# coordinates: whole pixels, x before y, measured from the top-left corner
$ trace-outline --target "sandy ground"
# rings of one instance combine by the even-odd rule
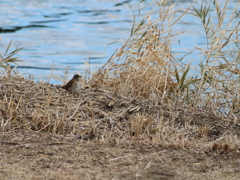
[[[19,130],[8,132],[1,132],[0,139],[0,179],[68,179],[137,179],[141,180],[150,179],[222,179],[240,179],[240,152],[228,152],[220,153],[215,151],[209,152],[204,152],[193,150],[182,149],[174,147],[167,147],[161,146],[155,147],[142,145],[133,141],[120,144],[112,143],[102,143],[83,140],[75,137],[51,136],[44,133],[39,133]]]

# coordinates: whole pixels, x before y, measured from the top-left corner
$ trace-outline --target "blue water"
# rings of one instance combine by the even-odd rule
[[[75,73],[84,73],[86,69],[90,69],[91,71],[95,71],[104,64],[117,48],[120,48],[131,32],[131,25],[132,17],[130,8],[137,15],[139,1],[130,0],[122,1],[129,6],[118,3],[121,1],[103,0],[47,0],[43,1],[39,0],[8,0],[0,1],[0,30],[1,34],[0,49],[3,53],[12,39],[12,45],[10,50],[17,48],[24,47],[24,49],[18,53],[19,57],[24,61],[19,62],[18,72],[26,77],[30,74],[36,80],[43,80],[48,81],[50,75],[65,77],[65,70],[68,70],[69,78]],[[185,33],[177,37],[180,43],[173,44],[173,50],[178,53],[187,53],[195,50],[195,44],[204,47],[206,43],[205,34],[199,21],[188,13],[179,23],[174,26],[173,32],[187,31]],[[186,9],[193,1],[178,1],[176,8],[181,8]],[[228,9],[233,9],[238,0],[230,0]],[[189,55],[185,61],[193,61],[195,56]],[[140,16],[144,16],[150,9],[142,10]],[[59,83],[54,78],[49,81],[52,83]],[[124,21],[114,18],[108,14],[115,16]],[[142,5],[152,2],[146,0]],[[179,11],[178,15],[183,13]],[[154,12],[153,17],[157,15]]]

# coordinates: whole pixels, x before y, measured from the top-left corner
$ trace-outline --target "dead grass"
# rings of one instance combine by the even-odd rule
[[[200,64],[201,75],[194,78],[188,75],[191,65],[181,66],[171,51],[171,44],[180,33],[171,34],[171,30],[176,22],[192,8],[175,10],[173,6],[164,6],[155,2],[160,11],[159,19],[152,21],[149,14],[138,22],[134,22],[131,35],[122,48],[113,55],[105,65],[92,75],[90,80],[85,83],[86,89],[74,95],[69,94],[53,85],[43,82],[31,82],[8,71],[0,78],[1,90],[1,95],[0,111],[2,119],[1,124],[2,131],[18,128],[53,134],[71,134],[86,139],[95,139],[103,142],[114,141],[118,143],[127,140],[137,140],[143,144],[162,144],[184,148],[195,146],[204,142],[208,148],[210,142],[218,141],[223,142],[228,141],[233,143],[227,143],[227,149],[238,149],[239,127],[239,75],[238,66],[233,67],[229,66],[238,63],[237,59],[232,59],[231,63],[227,60],[232,51],[228,53],[224,48],[229,44],[236,43],[232,50],[237,50],[239,41],[235,39],[234,33],[237,31],[238,25],[227,34],[228,28],[232,28],[232,23],[225,27],[225,32],[222,26],[226,7],[221,7],[215,2],[214,7],[219,17],[219,22],[215,28],[209,15],[210,5],[202,4],[200,10],[193,8],[191,14],[202,20],[206,33],[206,38],[209,44],[207,51],[213,53],[205,55],[206,60]],[[180,18],[175,16],[177,12],[182,12]],[[12,56],[8,56],[7,60],[11,63]],[[230,63],[223,65],[223,60]],[[222,32],[226,33],[223,39]],[[231,22],[236,18],[232,17]],[[217,43],[213,43],[217,39]]]
[[[171,45],[180,33],[172,34],[171,30],[176,22],[192,8],[175,10],[173,6],[166,6],[155,1],[156,5],[159,9],[159,19],[152,21],[149,14],[138,22],[134,22],[131,35],[122,48],[114,54],[104,66],[91,76],[89,81],[84,82],[85,89],[73,94],[68,93],[64,90],[45,82],[36,82],[30,81],[8,71],[0,79],[0,100],[1,142],[5,147],[3,163],[14,164],[13,166],[2,166],[4,177],[8,177],[18,163],[26,163],[22,158],[23,153],[27,151],[26,157],[33,156],[32,170],[19,167],[17,173],[33,171],[41,177],[46,177],[51,173],[54,180],[63,177],[72,177],[76,179],[83,177],[87,179],[109,179],[109,177],[117,179],[130,179],[134,178],[143,179],[163,177],[167,179],[192,178],[198,178],[206,175],[204,179],[214,179],[224,177],[233,179],[239,175],[239,158],[240,143],[239,90],[239,42],[237,34],[238,25],[233,27],[233,20],[224,28],[222,28],[224,15],[227,8],[219,6],[217,2],[211,6],[203,4],[200,10],[193,8],[191,13],[202,21],[206,32],[206,37],[209,45],[207,51],[198,47],[203,58],[199,67],[200,74],[194,77],[189,75],[191,65],[184,66],[177,61],[177,55],[171,52]],[[210,8],[215,8],[219,21],[216,27],[212,22],[209,13]],[[24,132],[31,135],[19,135],[24,138],[15,144],[11,137],[17,138],[16,135],[7,136],[12,133]],[[48,136],[53,143],[56,135],[60,144],[54,145],[56,151],[51,148],[51,143],[43,144]],[[76,153],[86,155],[80,156],[72,155],[67,158],[66,154]],[[20,149],[19,153],[12,149],[15,145]],[[49,169],[45,176],[40,175],[45,169]],[[25,174],[15,176],[27,179]],[[74,168],[81,169],[81,173],[76,173]],[[17,159],[8,161],[9,155]],[[176,17],[176,12],[182,12],[181,16]],[[35,143],[34,135],[41,143]],[[30,146],[30,152],[28,152],[29,147],[27,137],[29,138]],[[55,152],[52,159],[50,150]],[[64,163],[60,165],[53,164],[53,162]],[[42,151],[35,150],[41,147],[42,142]],[[38,171],[39,163],[42,169]],[[121,173],[117,172],[121,166]],[[231,48],[228,52],[226,47]],[[79,141],[81,145],[76,145]],[[60,135],[63,139],[59,140]],[[44,157],[35,157],[39,155]],[[100,146],[102,150],[98,150]]]
[[[208,148],[212,146],[212,143],[226,143],[228,147],[226,151],[233,150],[237,150],[239,141],[240,131],[240,125],[222,117],[219,117],[210,111],[206,110],[196,111],[194,107],[190,107],[182,102],[160,102],[156,104],[150,100],[137,100],[128,97],[124,97],[100,88],[90,88],[82,90],[75,94],[69,94],[64,90],[45,82],[36,82],[30,81],[18,76],[6,76],[0,78],[0,83],[2,84],[0,109],[1,121],[1,130],[6,131],[16,129],[24,129],[52,134],[72,135],[84,139],[93,139],[102,142],[113,142],[120,143],[126,141],[136,140],[145,145],[162,145],[179,147],[183,148],[192,147],[196,147],[200,144],[205,143]]]
[[[1,133],[0,138],[0,150],[1,154],[0,173],[2,179],[70,179],[154,179],[204,179],[212,180],[216,179],[225,180],[235,180],[239,179],[240,174],[239,163],[240,165],[239,152],[229,152],[219,153],[216,151],[206,153],[205,151],[188,150],[173,147],[155,146],[145,146],[133,141],[126,141],[120,144],[109,142],[85,141],[75,137],[69,136],[65,136],[49,135],[45,133],[31,132],[22,130]]]

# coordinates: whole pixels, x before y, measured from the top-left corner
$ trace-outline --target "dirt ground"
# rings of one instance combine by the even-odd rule
[[[194,150],[178,149],[180,148],[159,146],[157,147],[141,145],[132,141],[120,144],[112,143],[101,143],[68,136],[52,136],[44,133],[32,132],[21,130],[14,130],[16,131],[1,132],[0,139],[0,179],[68,179],[136,179],[140,180],[151,179],[224,179],[240,179],[240,152],[225,152],[221,153],[216,151],[208,152]]]

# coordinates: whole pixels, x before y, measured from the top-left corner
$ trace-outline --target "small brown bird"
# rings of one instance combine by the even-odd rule
[[[62,88],[68,91],[68,92],[72,92],[73,93],[81,89],[80,83],[82,75],[81,77],[79,74],[75,74],[71,80],[65,85],[60,88]]]

